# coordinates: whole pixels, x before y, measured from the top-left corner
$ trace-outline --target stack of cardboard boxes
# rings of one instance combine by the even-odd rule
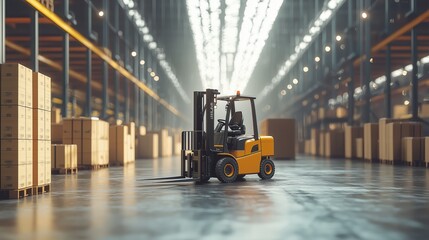
[[[159,137],[158,133],[145,133],[144,135],[140,135],[142,134],[140,131],[138,138],[138,150],[137,148],[139,158],[157,158],[159,155]]]
[[[109,163],[109,126],[107,122],[92,118],[64,118],[62,127],[63,131],[63,144],[76,144],[78,153],[77,158],[78,164],[78,168],[89,169],[93,169],[101,167],[107,167]]]
[[[348,158],[357,158],[358,153],[357,152],[356,139],[364,137],[363,136],[363,128],[361,127],[346,126],[345,131],[345,157]]]
[[[340,158],[344,157],[344,148],[345,150],[344,143],[344,130],[340,129],[335,129],[337,130],[330,130],[326,132],[325,136],[324,147],[325,145],[325,150],[324,152],[326,157],[333,158]]]
[[[52,173],[61,174],[73,173],[77,173],[77,157],[78,153],[77,149],[77,145],[73,144],[53,144],[51,150],[52,148]]]
[[[32,161],[33,153],[33,133],[32,129],[33,125],[32,102],[32,71],[29,69],[19,64],[3,64],[1,67],[1,104],[0,108],[1,114],[1,129],[0,133],[1,143],[1,160],[0,169],[1,175],[0,184],[2,190],[16,190],[33,187],[33,159]]]
[[[110,126],[109,131],[109,140],[110,138],[109,147],[109,163],[112,165],[119,165],[123,166],[129,163],[135,162],[135,144],[136,146],[135,139],[135,123],[131,123],[128,125]]]
[[[379,124],[370,123],[366,123],[364,126],[364,135],[363,139],[364,145],[364,159],[370,161],[374,161],[378,160],[379,150],[378,152],[379,144]]]
[[[274,149],[275,153],[274,154],[276,159],[295,159],[296,149],[296,136],[295,119],[266,119],[261,122],[260,135],[272,136],[274,139]]]
[[[33,182],[34,186],[39,186],[49,184],[51,183],[51,123],[50,125],[51,119],[51,79],[43,74],[34,72],[33,75],[33,128]]]
[[[422,128],[421,123],[403,122],[393,122],[387,124],[386,127],[385,140],[386,158],[385,160],[391,163],[397,163],[403,161],[402,144],[402,139],[406,137],[415,137],[420,138],[422,133]]]
[[[172,156],[173,142],[173,141],[172,137],[168,135],[168,131],[167,129],[163,129],[158,132],[159,142],[158,144],[159,150],[158,156],[163,157],[168,157]]]

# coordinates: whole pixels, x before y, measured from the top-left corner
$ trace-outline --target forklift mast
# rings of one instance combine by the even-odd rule
[[[198,91],[194,92],[194,132],[205,132],[205,141],[202,134],[197,134],[196,139],[195,149],[205,150],[205,154],[209,154],[214,148],[214,125],[216,98],[217,95],[221,93],[214,89],[208,89],[204,92]],[[204,114],[205,116],[205,130],[204,127]],[[204,100],[204,95],[205,97],[205,103]]]

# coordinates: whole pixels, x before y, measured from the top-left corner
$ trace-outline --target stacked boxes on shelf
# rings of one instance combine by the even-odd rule
[[[73,173],[77,173],[77,157],[78,153],[77,149],[77,145],[73,144],[53,144],[52,147],[52,173],[61,174]]]
[[[1,104],[0,108],[1,113],[0,130],[1,157],[0,170],[1,174],[0,183],[1,190],[18,190],[26,188],[31,188],[33,185],[33,159],[32,161],[33,153],[33,133],[32,129],[33,125],[32,102],[32,71],[29,69],[19,64],[3,64],[1,67]]]
[[[402,138],[402,158],[407,164],[414,165],[420,165],[424,163],[425,161],[425,138],[421,137],[406,137]]]
[[[110,138],[109,147],[109,163],[112,165],[120,165],[122,166],[135,161],[135,124],[131,123],[128,125],[110,126],[109,133],[109,140]]]
[[[400,120],[395,119],[381,118],[379,121],[379,146],[378,144],[379,150],[379,159],[380,161],[384,161],[387,160],[387,153],[386,134],[386,130],[387,124],[394,122],[399,122]]]
[[[32,159],[33,163],[33,185],[38,186],[47,185],[51,183],[51,125],[51,79],[43,74],[34,72],[33,75],[33,110],[32,108],[33,116],[33,157]]]
[[[272,136],[274,139],[274,143],[275,159],[295,159],[296,148],[296,136],[295,119],[266,119],[261,122],[260,134],[263,135]]]
[[[319,142],[320,138],[318,137],[319,135],[319,130],[314,128],[312,128],[311,131],[310,147],[310,151],[311,155],[318,155],[318,150]]]
[[[108,148],[109,142],[109,126],[107,122],[92,118],[67,118],[63,120],[63,144],[76,144],[78,153],[77,159],[78,163],[78,168],[89,169],[95,169],[101,167],[107,167],[109,163],[109,152]]]

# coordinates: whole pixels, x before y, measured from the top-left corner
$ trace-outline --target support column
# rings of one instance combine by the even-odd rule
[[[113,2],[114,6],[114,26],[115,30],[114,39],[114,50],[113,54],[114,54],[116,60],[119,60],[119,43],[120,45],[118,33],[119,29],[119,3],[116,1]],[[120,94],[119,89],[119,84],[120,76],[119,72],[115,69],[114,80],[114,85],[115,89],[114,94],[115,92],[114,103],[114,109],[115,121],[119,120],[119,112],[120,108],[119,103],[119,96]]]
[[[92,113],[92,90],[91,86],[92,80],[92,53],[91,51],[88,47],[86,50],[86,76],[87,80],[86,85],[86,95],[85,112],[85,116],[90,117],[91,117]],[[88,39],[90,39],[92,31],[92,4],[91,0],[88,0],[87,5],[88,3],[87,7],[86,12],[87,10],[86,33]]]
[[[124,96],[125,100],[124,109],[124,123],[129,123],[130,119],[130,105],[129,86],[129,81],[128,79],[124,79]],[[129,65],[129,61],[130,51],[128,47],[126,42],[125,41],[124,52],[125,52],[124,57],[124,64],[126,69],[128,70]],[[130,34],[129,33],[129,27],[130,23],[129,19],[125,19],[124,30],[124,37],[125,39],[129,39]]]
[[[411,31],[411,60],[413,68],[412,71],[412,78],[410,83],[411,87],[411,109],[412,119],[414,120],[418,120],[418,82],[419,84],[418,77],[418,68],[417,64],[418,52],[417,48],[418,44],[417,36],[417,32],[415,28],[414,27]]]
[[[101,115],[102,119],[106,120],[108,118],[107,113],[109,100],[108,95],[108,85],[109,81],[108,74],[108,63],[105,61],[103,61],[102,66],[102,108]],[[109,21],[110,17],[109,4],[110,0],[103,0],[103,10],[104,14],[102,24],[102,45],[103,47],[108,49],[109,47]]]
[[[6,62],[5,47],[5,1],[7,0],[0,0],[0,64],[2,64]]]
[[[391,118],[392,116],[391,89],[391,79],[392,81],[391,74],[392,70],[391,69],[391,43],[389,43],[386,48],[386,57],[385,61],[386,61],[385,71],[386,81],[384,90],[385,100],[385,106],[386,112],[385,114],[386,118]],[[390,22],[391,14],[391,1],[389,0],[385,0],[385,26],[386,36],[389,36],[391,32]]]
[[[363,81],[365,90],[364,93],[364,110],[362,114],[363,117],[362,122],[365,123],[371,122],[370,114],[371,110],[371,91],[370,87],[371,75],[371,65],[370,61],[371,55],[371,22],[368,18],[364,21],[365,37],[365,56],[366,56],[364,60],[364,77]],[[365,0],[365,9],[369,9],[371,4],[371,0]],[[369,16],[370,19],[374,16]]]
[[[69,47],[70,49],[69,42],[69,34],[66,32],[64,32],[63,39],[63,78],[62,87],[63,85],[62,99],[63,103],[62,104],[62,116],[64,117],[68,117],[68,113],[69,91]],[[68,16],[69,14],[69,0],[64,0],[64,16]]]
[[[350,58],[349,61],[349,65],[348,63],[350,81],[347,83],[348,91],[348,124],[353,127],[354,121],[354,110],[355,106],[354,95],[354,80],[355,82],[354,73],[354,67],[353,62]],[[347,35],[348,43],[348,47],[347,45],[348,53],[349,57],[354,54],[354,49],[353,42],[354,36],[353,31],[353,27],[354,21],[353,21],[355,14],[353,4],[354,4],[354,0],[349,0],[348,3],[348,37]]]
[[[39,14],[37,10],[32,10],[31,19],[31,67],[34,72],[39,72],[39,63],[38,59],[39,51]]]

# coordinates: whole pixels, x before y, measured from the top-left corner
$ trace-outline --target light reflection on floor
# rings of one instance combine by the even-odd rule
[[[360,161],[315,159],[301,156],[297,161],[276,161],[276,177],[270,181],[261,181],[255,176],[248,176],[246,181],[232,184],[220,184],[215,178],[208,185],[196,185],[191,183],[171,184],[149,184],[144,178],[177,175],[180,169],[178,158],[139,160],[135,164],[124,167],[114,167],[97,171],[80,171],[77,175],[53,176],[53,193],[19,200],[0,201],[0,239],[195,239],[199,237],[206,239],[425,239],[429,234],[429,169],[364,163]]]

